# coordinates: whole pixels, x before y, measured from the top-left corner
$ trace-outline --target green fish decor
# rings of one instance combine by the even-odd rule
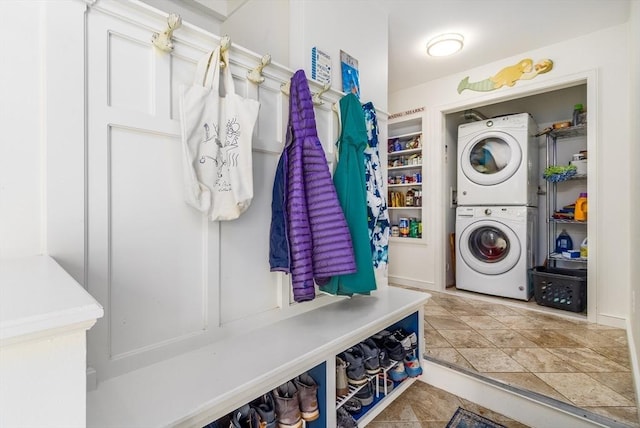
[[[457,90],[459,94],[466,89],[484,92],[491,91],[506,86],[513,87],[518,80],[531,80],[539,74],[548,73],[553,67],[553,61],[549,59],[545,59],[538,61],[535,65],[530,58],[526,58],[513,65],[504,68],[493,76],[478,82],[469,82],[469,76],[465,77],[459,84]]]

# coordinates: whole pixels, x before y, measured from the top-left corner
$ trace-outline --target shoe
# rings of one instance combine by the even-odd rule
[[[346,371],[347,367],[347,363],[342,359],[338,356],[336,356],[336,396],[346,396],[349,392],[349,388],[347,378],[347,373]]]
[[[388,373],[391,379],[396,382],[400,382],[406,379],[408,376],[407,372],[405,370],[404,365],[402,361],[400,361],[397,365],[392,368]]]
[[[401,343],[404,349],[408,354],[412,349],[412,341],[411,337],[409,333],[402,329],[397,329],[391,336]],[[413,342],[417,344],[417,337],[413,338]],[[415,332],[413,335],[415,336]]]
[[[361,411],[362,407],[362,403],[361,402],[358,398],[354,397],[352,397],[345,402],[342,407],[346,410],[351,414],[355,414]]]
[[[375,386],[373,382],[370,379],[361,389],[356,392],[355,396],[360,402],[362,406],[367,406],[371,404],[374,400]]]
[[[368,339],[358,344],[363,354],[364,358],[364,364],[366,372],[371,375],[379,373],[380,371],[379,349],[375,343],[372,339]]]
[[[252,402],[251,407],[255,409],[258,414],[260,418],[261,423],[258,428],[276,428],[276,423],[275,404],[273,396],[271,392],[270,393],[265,394]]]
[[[339,407],[336,412],[336,416],[337,428],[357,428],[357,423],[351,414],[349,414],[343,407]]]
[[[401,342],[399,342],[396,338],[392,336],[388,336],[388,337],[384,339],[384,348],[387,352],[390,359],[397,361],[402,361],[406,355],[406,351],[403,346]]]
[[[347,364],[347,377],[348,383],[355,385],[361,385],[367,382],[362,352],[359,347],[353,347],[339,355]]]
[[[302,419],[308,422],[318,419],[320,415],[317,398],[317,392],[318,386],[314,379],[307,373],[303,373],[303,374],[295,378],[294,382],[298,390],[301,415]]]
[[[391,361],[386,350],[383,348],[379,348],[379,358],[380,366],[386,368],[390,366],[391,365]]]
[[[388,395],[394,388],[394,384],[393,380],[387,377],[386,378],[386,383],[385,381],[385,377],[383,376],[379,376],[378,379],[378,384],[379,392],[384,395]],[[385,388],[385,384],[386,386],[386,391]]]
[[[254,428],[260,426],[260,421],[258,413],[250,405],[246,404],[237,410],[233,412],[230,424],[230,428]]]
[[[275,403],[276,415],[278,423],[278,428],[300,428],[302,425],[302,420],[299,402],[299,397],[297,389],[292,381],[289,381],[284,384],[279,386],[273,391],[273,395]]]
[[[406,372],[408,376],[412,377],[416,377],[422,374],[422,369],[419,360],[415,356],[411,355],[407,355],[404,360],[404,367]]]

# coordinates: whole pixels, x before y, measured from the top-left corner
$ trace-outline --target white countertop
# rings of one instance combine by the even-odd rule
[[[83,323],[91,322],[103,316],[103,308],[89,293],[49,256],[39,255],[19,258],[0,259],[0,344],[4,345],[25,339],[35,335],[40,335],[49,330],[59,331]]]

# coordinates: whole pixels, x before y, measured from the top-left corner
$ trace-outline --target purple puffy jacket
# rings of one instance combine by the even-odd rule
[[[318,137],[312,100],[307,80],[303,70],[298,70],[291,79],[290,96],[290,127],[292,142],[287,146],[288,158],[286,189],[288,232],[291,269],[294,299],[299,302],[313,299],[315,295],[314,280],[319,284],[324,284],[333,276],[344,275],[357,272],[350,233],[341,207],[337,195],[322,145]]]

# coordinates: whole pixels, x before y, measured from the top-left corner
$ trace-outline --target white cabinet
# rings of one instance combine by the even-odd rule
[[[422,117],[416,115],[397,119],[390,119],[388,129],[387,170],[388,203],[392,228],[392,240],[422,239],[423,221],[423,150]]]
[[[86,333],[103,314],[103,309],[82,287],[49,256],[30,256],[25,258],[0,259],[0,427],[84,427],[86,418],[85,406],[86,396]]]

